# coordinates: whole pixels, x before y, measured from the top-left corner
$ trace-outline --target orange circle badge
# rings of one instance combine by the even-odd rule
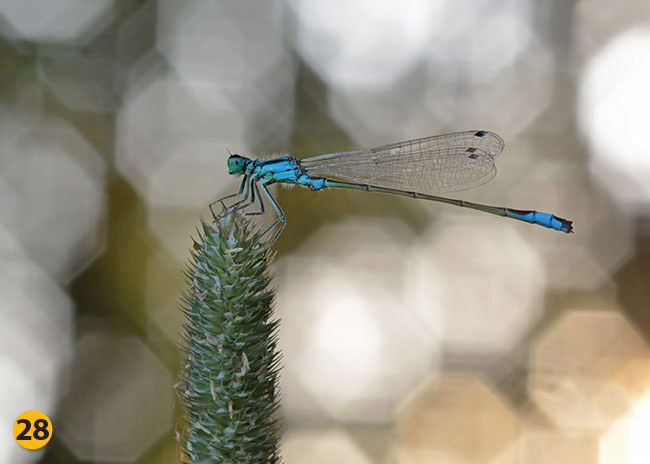
[[[53,432],[52,423],[48,416],[41,412],[36,410],[29,410],[20,414],[15,420],[13,424],[13,435],[17,442],[23,447],[27,449],[38,449],[44,446],[50,441]]]

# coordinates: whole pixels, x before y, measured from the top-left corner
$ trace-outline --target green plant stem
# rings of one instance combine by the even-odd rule
[[[275,414],[279,406],[277,387],[280,354],[276,346],[279,321],[272,319],[274,292],[270,287],[271,279],[268,270],[268,247],[260,238],[258,232],[251,232],[250,222],[232,213],[213,225],[202,220],[202,228],[191,252],[191,261],[186,272],[186,289],[183,294],[182,306],[185,316],[181,378],[178,389],[185,411],[182,430],[179,437],[184,461],[195,464],[220,463],[279,463],[279,427]]]

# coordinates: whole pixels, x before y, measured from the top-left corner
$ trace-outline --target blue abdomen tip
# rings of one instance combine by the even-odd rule
[[[567,233],[573,233],[573,228],[572,221],[567,220],[548,213],[533,211],[527,211],[507,209],[506,212],[507,216],[525,221],[534,224],[541,225],[545,227],[550,228]]]

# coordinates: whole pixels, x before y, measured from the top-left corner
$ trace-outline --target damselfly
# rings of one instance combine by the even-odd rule
[[[245,213],[249,215],[262,215],[265,211],[262,193],[271,203],[278,216],[264,234],[279,226],[273,237],[272,242],[278,237],[286,222],[282,209],[268,190],[268,186],[275,183],[296,184],[315,190],[327,188],[341,188],[393,194],[434,201],[469,208],[542,226],[569,233],[573,232],[572,222],[549,213],[492,206],[437,196],[433,194],[453,192],[477,187],[491,180],[496,175],[495,158],[503,151],[504,143],[500,136],[492,132],[481,130],[474,130],[433,136],[386,145],[370,149],[319,155],[304,159],[287,156],[265,160],[253,160],[237,154],[231,154],[227,162],[229,174],[243,176],[239,191],[214,202],[211,206],[230,198],[240,197],[225,209],[225,214],[245,209],[259,202],[259,211]]]

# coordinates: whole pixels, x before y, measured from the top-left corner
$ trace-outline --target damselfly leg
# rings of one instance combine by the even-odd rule
[[[245,209],[253,205],[256,201],[255,192],[256,187],[255,186],[256,180],[251,177],[245,177],[240,188],[240,192],[234,195],[230,195],[210,204],[210,208],[216,220],[223,218],[228,214]],[[223,202],[223,200],[242,194],[242,187],[243,189],[243,196],[237,201],[227,206]],[[224,211],[215,216],[212,206],[221,201]],[[259,190],[256,195],[259,197]],[[250,199],[248,198],[250,193]]]
[[[219,219],[223,218],[227,214],[229,214],[230,209],[235,206],[246,200],[248,195],[248,177],[244,176],[240,185],[238,192],[223,197],[210,203],[209,207],[214,218]],[[228,206],[223,202],[228,199],[237,197],[243,195],[241,194],[245,195],[242,198],[231,205]],[[220,202],[222,206],[222,211],[216,214],[213,207]]]
[[[260,210],[255,212],[246,212],[245,215],[250,216],[263,215],[265,212],[264,204],[262,196],[260,194],[259,188],[257,182],[252,182],[253,188],[253,193],[255,196],[256,194],[259,199],[260,206]]]
[[[261,238],[270,232],[275,228],[278,227],[270,242],[271,244],[276,240],[286,224],[286,219],[281,208],[268,189],[265,182],[253,178],[249,176],[243,180],[239,190],[236,194],[229,195],[218,200],[209,205],[215,219],[218,220],[237,211],[243,210],[252,206],[259,201],[259,211],[247,211],[244,215],[251,216],[257,216],[264,215],[266,211],[263,196],[260,191],[260,187],[265,196],[269,199],[278,217],[261,235]],[[216,215],[213,207],[216,203],[221,203],[224,210]],[[226,206],[222,201],[240,196],[240,198],[230,205]]]
[[[265,183],[261,182],[261,187],[264,193],[269,200],[272,204],[278,216],[278,218],[263,232],[262,236],[266,235],[270,231],[279,224],[279,226],[273,237],[270,241],[270,245],[274,243],[284,228],[286,224],[286,219],[283,212],[281,208],[273,196],[272,196]],[[262,202],[262,198],[260,195],[260,202]],[[258,194],[259,197],[259,191]]]

